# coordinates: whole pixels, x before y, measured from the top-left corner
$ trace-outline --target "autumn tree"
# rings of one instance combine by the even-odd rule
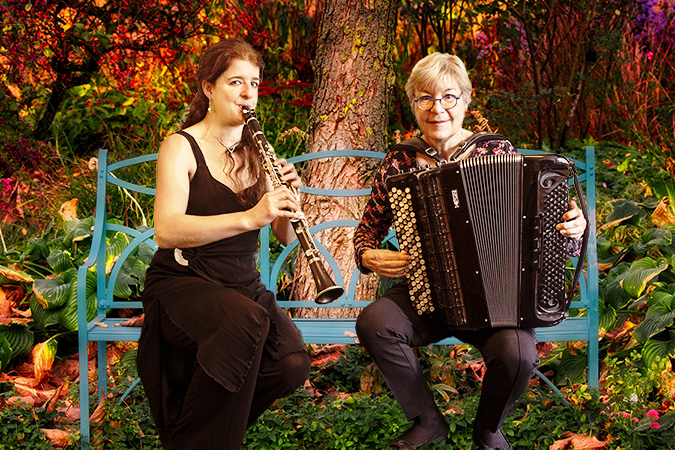
[[[614,86],[621,86],[624,75],[619,68],[624,65],[624,35],[637,12],[636,3],[626,0],[611,2],[558,1],[530,2],[522,0],[500,0],[475,7],[483,15],[477,27],[486,41],[495,43],[485,49],[485,56],[480,67],[475,67],[474,87],[478,90],[476,94],[477,103],[484,103],[505,133],[518,136],[526,142],[534,142],[537,149],[548,143],[554,148],[563,147],[571,136],[586,138],[591,131],[599,140],[603,120],[608,118],[604,109]]]
[[[36,117],[32,118],[32,137],[44,141],[49,135],[51,125],[67,94],[72,88],[92,82],[92,78],[104,67],[107,76],[119,83],[132,76],[134,62],[140,58],[157,61],[169,65],[182,55],[189,54],[188,39],[203,33],[209,4],[199,0],[176,2],[168,0],[32,0],[4,0],[0,5],[3,29],[1,66],[4,72],[2,81],[10,89],[19,105],[18,110],[34,110]]]
[[[315,75],[314,98],[311,113],[307,149],[311,152],[340,149],[359,149],[385,151],[387,147],[388,108],[391,88],[394,82],[394,73],[392,65],[392,46],[397,13],[396,3],[392,1],[364,2],[357,0],[341,0],[323,3],[316,55],[313,65]],[[325,189],[358,189],[368,186],[375,169],[374,163],[357,158],[333,158],[329,161],[320,160],[306,167],[305,185]],[[304,196],[302,206],[310,224],[341,219],[360,219],[365,202],[365,198],[329,198],[317,196]],[[345,285],[350,284],[349,276],[355,268],[352,240],[354,228],[322,231],[318,237],[335,259],[346,279]],[[303,270],[295,283],[295,299],[314,299],[315,287],[307,270]],[[359,294],[357,300],[372,300],[377,279],[370,276],[370,285]],[[299,263],[306,266],[305,258],[300,258]]]

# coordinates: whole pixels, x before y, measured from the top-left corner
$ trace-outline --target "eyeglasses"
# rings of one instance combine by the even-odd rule
[[[415,101],[419,109],[426,111],[432,109],[436,101],[440,101],[442,107],[447,110],[454,108],[456,106],[460,96],[456,96],[451,94],[447,94],[441,98],[434,99],[428,96],[424,96],[417,99]]]

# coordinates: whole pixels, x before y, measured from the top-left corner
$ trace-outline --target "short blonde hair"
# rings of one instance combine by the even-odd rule
[[[405,88],[411,107],[415,99],[414,96],[415,91],[423,91],[432,92],[439,88],[443,88],[448,79],[456,81],[460,89],[462,98],[467,106],[471,103],[472,85],[464,64],[458,56],[435,52],[419,60],[413,68],[410,76],[406,84]]]

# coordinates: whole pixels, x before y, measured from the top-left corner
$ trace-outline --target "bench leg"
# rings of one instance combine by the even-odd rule
[[[559,389],[544,375],[538,370],[535,370],[535,373],[540,379],[542,381],[550,387],[553,391],[555,393],[560,396],[565,403],[569,403],[566,399],[565,397]]]
[[[79,395],[80,399],[80,424],[81,444],[82,448],[87,448],[90,441],[89,407],[89,394],[88,371],[88,362],[87,347],[85,343],[84,347],[80,346],[79,363],[79,387],[80,391]]]

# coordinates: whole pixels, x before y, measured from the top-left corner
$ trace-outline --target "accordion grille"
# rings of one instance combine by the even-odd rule
[[[564,184],[560,184],[547,194],[545,201],[545,208],[542,221],[542,263],[541,278],[538,283],[540,290],[540,297],[537,304],[538,309],[543,313],[554,314],[562,310],[564,306],[560,301],[559,293],[565,289],[566,239],[556,228],[567,208],[568,191]]]
[[[522,155],[509,154],[470,159],[460,163],[460,173],[466,190],[469,215],[475,235],[478,260],[484,286],[489,315],[494,327],[511,325],[518,314],[518,300],[520,296],[521,253],[522,183]]]

